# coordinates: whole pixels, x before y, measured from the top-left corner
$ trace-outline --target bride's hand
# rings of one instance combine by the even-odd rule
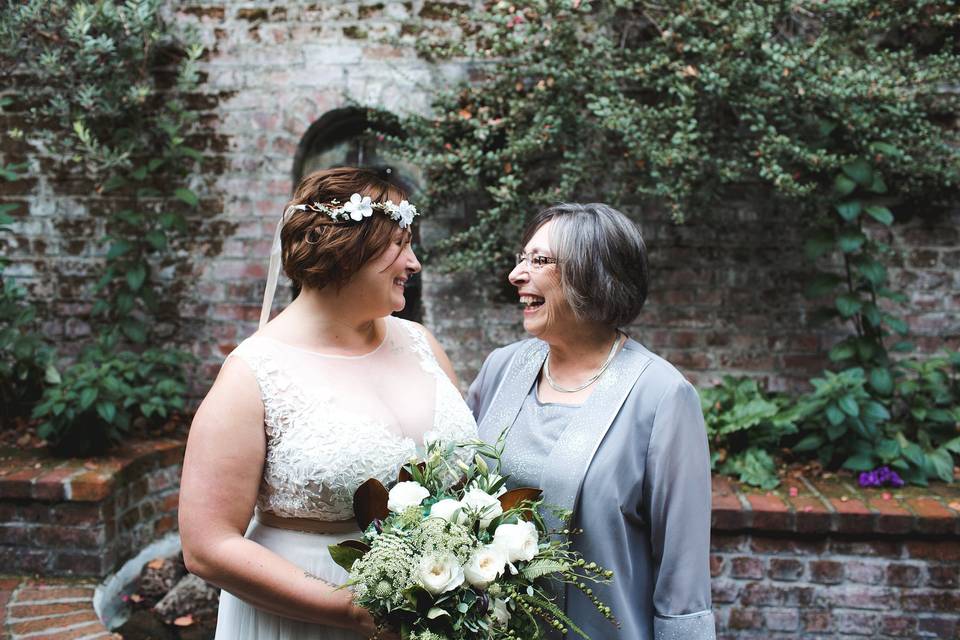
[[[376,640],[401,640],[400,635],[389,630],[378,627],[373,618],[367,610],[360,607],[353,606],[352,616],[355,628],[366,638],[376,638]]]

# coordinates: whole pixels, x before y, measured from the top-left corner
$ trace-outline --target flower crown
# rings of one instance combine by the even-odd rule
[[[405,229],[411,225],[415,216],[420,215],[415,207],[404,200],[397,204],[388,199],[385,203],[372,202],[370,197],[354,193],[350,198],[349,202],[342,204],[336,199],[331,200],[329,205],[316,202],[312,203],[295,205],[291,208],[303,211],[312,211],[325,214],[335,221],[345,221],[350,220],[358,222],[373,214],[374,209],[378,209],[393,220],[398,222],[400,228]]]

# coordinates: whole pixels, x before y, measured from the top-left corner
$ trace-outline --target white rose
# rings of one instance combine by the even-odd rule
[[[450,522],[454,522],[454,516],[456,513],[456,523],[463,523],[466,519],[466,515],[463,510],[464,506],[457,500],[448,498],[439,501],[431,506],[430,517],[442,518]]]
[[[493,544],[501,547],[510,563],[532,560],[538,552],[539,537],[535,525],[528,521],[522,521],[517,524],[500,524],[494,533]]]
[[[496,518],[500,516],[503,512],[499,500],[493,496],[480,489],[472,488],[466,492],[461,502],[474,512],[478,514],[480,521],[480,526],[485,528]]]
[[[498,598],[493,600],[492,613],[494,619],[499,625],[503,626],[507,625],[511,617],[507,607],[507,601]]]
[[[494,545],[486,545],[475,552],[464,568],[465,579],[474,587],[483,590],[505,571],[506,556],[502,549]]]
[[[459,587],[464,581],[464,572],[453,553],[448,553],[444,555],[433,555],[422,558],[419,565],[419,578],[425,589],[434,596]]]
[[[389,492],[387,508],[391,511],[399,513],[412,506],[418,506],[430,495],[428,490],[415,481],[398,482]]]

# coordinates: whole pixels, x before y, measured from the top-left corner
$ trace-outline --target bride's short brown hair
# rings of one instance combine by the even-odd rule
[[[371,216],[360,222],[333,221],[326,213],[299,210],[293,212],[283,226],[281,234],[282,261],[285,274],[298,286],[321,289],[331,284],[340,289],[368,260],[378,257],[388,248],[396,232],[410,234],[410,229],[400,230],[397,222],[377,211]],[[339,167],[313,172],[302,179],[289,205],[317,203],[330,205],[333,200],[346,204],[354,193],[370,197],[373,203],[383,203],[389,200],[398,203],[408,198],[405,191],[372,170],[352,167]]]

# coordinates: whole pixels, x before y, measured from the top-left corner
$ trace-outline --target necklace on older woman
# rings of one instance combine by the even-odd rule
[[[626,335],[618,329],[614,340],[606,359],[597,372],[580,385],[574,388],[568,388],[560,385],[551,377],[549,365],[550,355],[548,352],[543,368],[544,376],[550,387],[559,392],[566,393],[576,393],[588,387],[596,381],[610,365],[615,356],[622,336],[626,339]]]

